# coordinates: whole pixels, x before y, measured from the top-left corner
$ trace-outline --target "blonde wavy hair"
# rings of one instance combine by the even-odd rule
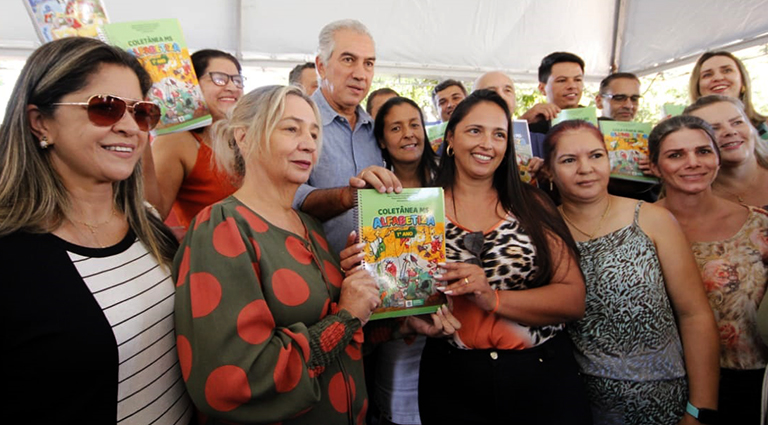
[[[214,159],[217,165],[234,179],[241,179],[245,174],[245,163],[251,159],[253,155],[263,155],[271,153],[269,141],[274,130],[283,115],[287,96],[297,96],[304,100],[311,106],[317,121],[320,126],[316,143],[318,156],[322,145],[322,129],[319,111],[315,103],[299,88],[295,86],[285,86],[274,85],[258,88],[241,97],[226,119],[219,120],[212,127],[211,136]],[[245,152],[241,152],[235,140],[234,131],[239,128],[245,130]]]
[[[707,95],[699,98],[692,104],[685,108],[683,115],[692,115],[692,113],[709,105],[725,102],[734,105],[740,113],[745,121],[750,122],[743,103],[738,99],[722,95]],[[754,126],[750,125],[751,129],[751,136],[754,142],[754,149],[756,158],[759,165],[763,168],[768,169],[768,142],[760,138]]]

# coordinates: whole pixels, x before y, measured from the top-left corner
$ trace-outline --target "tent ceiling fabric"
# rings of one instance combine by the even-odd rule
[[[319,30],[327,23],[342,18],[358,19],[368,26],[375,39],[378,59],[377,72],[413,75],[472,77],[490,69],[501,69],[521,80],[535,81],[538,64],[543,56],[554,51],[571,51],[585,59],[587,75],[596,80],[610,72],[617,7],[621,0],[327,0],[323,1],[291,0],[231,0],[209,1],[103,0],[112,22],[178,17],[191,51],[209,47],[240,53],[246,64],[262,66],[289,66],[314,57]],[[768,43],[768,0],[742,0],[731,2],[720,0],[623,0],[625,21],[618,48],[619,70],[644,73],[669,63],[692,60],[705,50],[735,43]],[[0,18],[0,55],[26,56],[40,43],[21,0],[4,1]]]

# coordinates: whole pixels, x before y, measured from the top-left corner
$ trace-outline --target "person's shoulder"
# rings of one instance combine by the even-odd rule
[[[186,153],[197,152],[199,145],[199,141],[192,132],[188,131],[173,133],[159,136],[153,140],[151,146],[154,153],[161,152],[168,155],[171,154],[178,156],[182,156]]]
[[[238,207],[240,204],[232,195],[220,201],[201,209],[190,224],[187,234],[194,233],[205,233],[215,231],[218,225],[223,222],[228,221],[228,219],[235,219],[238,215]]]
[[[32,233],[24,231],[17,231],[0,237],[0,256],[6,264],[14,263],[18,261],[33,261],[38,258],[45,259],[50,253],[50,251],[55,249],[55,244],[51,243],[53,240],[51,235],[47,233]]]
[[[639,207],[639,215],[638,219],[642,228],[645,230],[654,231],[659,231],[659,229],[668,229],[668,226],[679,226],[675,217],[672,212],[660,205],[648,202],[635,200],[635,199],[620,197],[615,197],[633,205],[641,204]]]
[[[763,225],[768,227],[768,210],[762,207],[750,206],[749,209],[749,214],[753,217]]]

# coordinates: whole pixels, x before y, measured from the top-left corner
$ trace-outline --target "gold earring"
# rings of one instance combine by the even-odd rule
[[[554,188],[553,189],[553,184],[552,180],[549,180],[549,188],[550,192],[553,192]]]
[[[44,150],[48,148],[50,145],[49,138],[48,140],[47,136],[42,136],[42,137],[39,143],[40,148]]]
[[[454,156],[455,152],[453,150],[452,146],[449,144],[446,149],[446,154],[449,156]]]

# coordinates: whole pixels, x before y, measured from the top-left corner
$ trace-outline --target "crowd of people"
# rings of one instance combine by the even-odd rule
[[[585,121],[550,122],[563,110],[581,107],[585,62],[572,52],[554,52],[541,59],[538,88],[547,99],[518,117],[529,124],[534,158],[529,164],[538,184],[521,181],[513,139],[514,81],[498,70],[480,75],[469,92],[461,82],[446,78],[431,94],[446,131],[438,153],[430,148],[423,112],[415,102],[386,87],[369,94],[377,57],[373,37],[361,22],[343,19],[324,26],[319,35],[316,61],[292,69],[289,86],[264,86],[245,94],[240,62],[228,53],[206,48],[191,55],[213,122],[209,127],[149,139],[162,111],[144,99],[151,85],[149,75],[131,55],[94,39],[68,38],[44,44],[30,56],[13,91],[0,132],[0,244],[8,291],[1,304],[7,340],[2,361],[8,389],[5,418],[10,423],[233,424],[237,423],[326,424],[765,424],[768,338],[768,123],[752,103],[750,77],[740,60],[726,51],[701,55],[691,75],[691,103],[681,115],[660,121],[649,135],[649,155],[640,167],[660,185],[614,180],[602,132]],[[366,187],[387,194],[430,185],[444,188],[446,260],[437,279],[449,302],[432,314],[368,322],[381,300],[374,278],[361,267],[362,249],[354,217],[355,191]],[[617,72],[603,79],[595,101],[605,120],[634,121],[642,96],[638,77]]]

